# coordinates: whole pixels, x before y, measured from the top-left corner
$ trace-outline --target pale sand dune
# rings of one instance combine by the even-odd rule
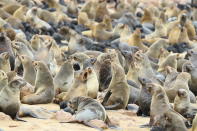
[[[3,129],[3,131],[97,131],[96,129],[90,128],[81,124],[69,123],[60,123],[56,120],[54,119],[50,119],[44,120],[27,117],[25,117],[21,118],[29,122],[10,121],[6,120],[2,121],[0,121],[0,129]],[[149,118],[147,117],[142,117],[132,116],[135,115],[131,112],[125,114],[124,115],[122,110],[120,111],[108,111],[109,118],[114,122],[115,120],[115,123],[119,123],[119,127],[122,128],[118,131],[149,131],[149,129],[141,128],[139,128],[140,125],[147,124],[149,120]],[[52,104],[48,104],[44,105],[38,105],[48,110],[59,110],[59,109],[58,105]],[[113,131],[112,129],[108,129],[104,131]]]

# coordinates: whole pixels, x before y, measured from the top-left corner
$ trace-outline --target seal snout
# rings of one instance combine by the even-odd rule
[[[151,92],[153,87],[155,86],[154,83],[146,83],[146,87],[149,93],[150,92]]]
[[[179,89],[177,93],[179,97],[181,97],[185,96],[186,92],[185,89]]]
[[[79,63],[74,63],[73,65],[73,69],[76,71],[80,70],[80,66]]]
[[[15,41],[12,45],[13,48],[15,49],[19,49],[20,47],[20,43]]]

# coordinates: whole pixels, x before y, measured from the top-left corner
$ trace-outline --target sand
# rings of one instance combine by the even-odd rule
[[[59,121],[55,119],[48,119],[42,120],[44,119],[39,119],[27,117],[25,117],[21,118],[29,122],[22,122],[10,120],[0,120],[0,129],[2,129],[4,131],[96,131],[98,130],[82,125],[83,124],[71,123],[59,123]],[[149,131],[150,129],[141,128],[138,126],[145,124],[146,124],[149,122],[149,118],[147,117],[137,117],[136,114],[130,111],[120,110],[116,111],[107,111],[107,113],[111,121],[117,123],[121,129],[117,131]],[[48,104],[44,105],[37,105],[44,108],[50,111],[60,110],[58,105],[52,104]],[[114,131],[111,129],[107,129],[104,131]]]

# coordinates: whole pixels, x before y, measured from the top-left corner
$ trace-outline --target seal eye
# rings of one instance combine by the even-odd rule
[[[78,60],[77,57],[74,56],[73,59],[77,61]]]
[[[92,60],[91,58],[91,62],[93,65],[96,61],[96,59],[94,57]]]
[[[140,57],[140,54],[137,53],[136,56],[139,57]]]

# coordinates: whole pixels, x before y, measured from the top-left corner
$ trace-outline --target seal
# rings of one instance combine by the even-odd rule
[[[35,85],[35,89],[34,93],[23,97],[21,100],[22,103],[29,104],[46,104],[52,102],[53,99],[55,94],[53,80],[52,76],[48,68],[43,62],[39,61],[34,61],[33,64],[37,71],[36,76]]]
[[[17,117],[17,114],[19,110],[20,106],[20,87],[21,89],[24,85],[25,87],[26,82],[24,80],[20,79],[17,79],[12,81],[2,89],[0,93],[0,111],[3,112],[8,115],[12,117],[13,119]]]
[[[124,70],[121,65],[117,62],[112,60],[109,60],[109,64],[111,64],[112,74],[112,79],[108,88],[108,93],[111,92],[111,93],[108,97],[108,95],[105,96],[103,101],[102,104],[104,105],[105,109],[111,110],[118,109],[125,109],[128,103],[129,99],[130,92],[130,88],[128,86]],[[125,95],[122,95],[123,94]]]
[[[74,120],[68,121],[65,123],[70,123],[77,122],[82,123],[87,126],[101,130],[101,129],[95,126],[88,122],[95,119],[104,121],[107,125],[111,127],[112,125],[108,117],[104,107],[97,101],[91,98],[85,97],[79,96],[81,97],[76,97],[70,100],[68,104],[68,108],[71,109],[72,113],[73,111],[75,115],[74,118]],[[64,123],[66,122],[61,122]]]

